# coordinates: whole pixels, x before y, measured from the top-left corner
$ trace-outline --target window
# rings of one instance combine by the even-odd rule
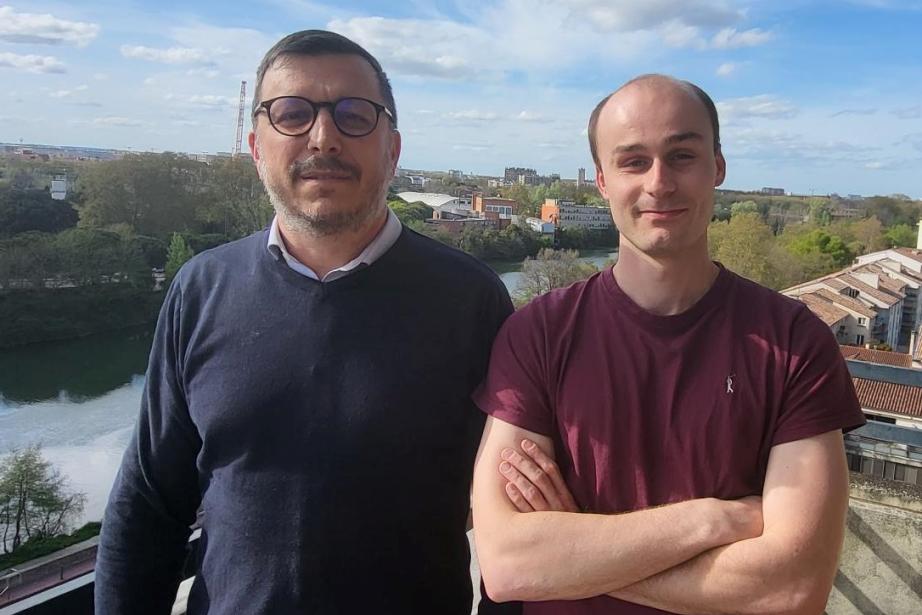
[[[858,317],[858,325],[863,326],[866,324],[866,319],[862,317]]]
[[[864,336],[860,334],[856,336],[856,344],[860,346],[864,344]]]

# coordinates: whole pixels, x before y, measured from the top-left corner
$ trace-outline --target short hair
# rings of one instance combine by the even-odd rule
[[[356,55],[367,61],[375,71],[384,105],[391,113],[394,127],[397,127],[397,111],[391,86],[388,78],[377,59],[361,46],[353,41],[337,33],[321,30],[304,30],[287,35],[275,44],[264,56],[257,70],[256,82],[252,104],[252,112],[254,119],[261,103],[260,96],[262,84],[266,73],[280,57],[289,56]]]
[[[669,76],[657,74],[644,74],[630,80],[601,100],[591,113],[588,126],[588,136],[591,154],[596,167],[600,167],[600,161],[598,153],[596,135],[598,121],[602,110],[610,98],[628,86],[638,82],[653,79],[664,79],[672,82],[690,91],[705,107],[713,130],[713,146],[715,154],[720,151],[719,121],[716,105],[708,94],[698,86],[688,81],[679,80]]]

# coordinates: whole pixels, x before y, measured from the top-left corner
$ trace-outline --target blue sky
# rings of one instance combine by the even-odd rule
[[[755,0],[734,2],[723,0],[461,0],[381,2],[290,0],[252,0],[248,3],[87,0],[77,2],[0,0],[0,141],[94,146],[137,150],[203,152],[229,151],[233,145],[240,80],[252,88],[255,69],[263,53],[282,35],[303,28],[329,28],[356,39],[378,57],[393,81],[404,142],[401,167],[501,175],[505,166],[524,166],[573,178],[579,167],[592,168],[584,131],[589,112],[599,99],[633,75],[659,71],[697,82],[718,102],[728,173],[725,188],[752,189],[770,185],[803,194],[905,194],[922,199],[922,0]]]

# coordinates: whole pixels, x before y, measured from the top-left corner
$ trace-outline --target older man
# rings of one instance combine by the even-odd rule
[[[386,191],[397,164],[401,144],[391,86],[379,63],[356,43],[330,32],[304,31],[285,37],[268,52],[258,70],[249,145],[277,215],[267,230],[199,255],[182,268],[167,294],[153,344],[139,422],[114,486],[103,526],[96,575],[97,613],[170,613],[191,523],[202,508],[202,536],[195,581],[188,602],[188,613],[470,613],[472,595],[465,528],[472,466],[484,419],[469,397],[484,374],[492,338],[512,307],[499,278],[477,261],[404,228],[386,206]]]
[[[772,613],[822,613],[833,579],[842,538],[849,486],[841,432],[864,422],[848,373],[830,330],[802,305],[732,273],[708,258],[707,229],[712,216],[714,190],[724,179],[727,166],[721,153],[717,113],[712,101],[697,85],[650,74],[633,80],[597,105],[588,129],[600,192],[608,199],[621,238],[618,264],[586,281],[540,298],[508,319],[496,341],[486,381],[474,398],[489,415],[476,465],[474,485],[474,528],[486,590],[497,600],[527,600],[525,614]]]

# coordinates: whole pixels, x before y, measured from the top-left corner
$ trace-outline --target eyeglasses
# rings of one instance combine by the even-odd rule
[[[382,112],[394,123],[393,115],[386,107],[370,100],[358,97],[345,97],[332,102],[315,102],[305,98],[296,96],[282,96],[261,102],[253,118],[261,111],[265,110],[270,123],[276,131],[284,135],[294,137],[303,135],[310,131],[321,109],[326,108],[330,111],[334,124],[342,134],[352,137],[366,136],[375,130]]]

